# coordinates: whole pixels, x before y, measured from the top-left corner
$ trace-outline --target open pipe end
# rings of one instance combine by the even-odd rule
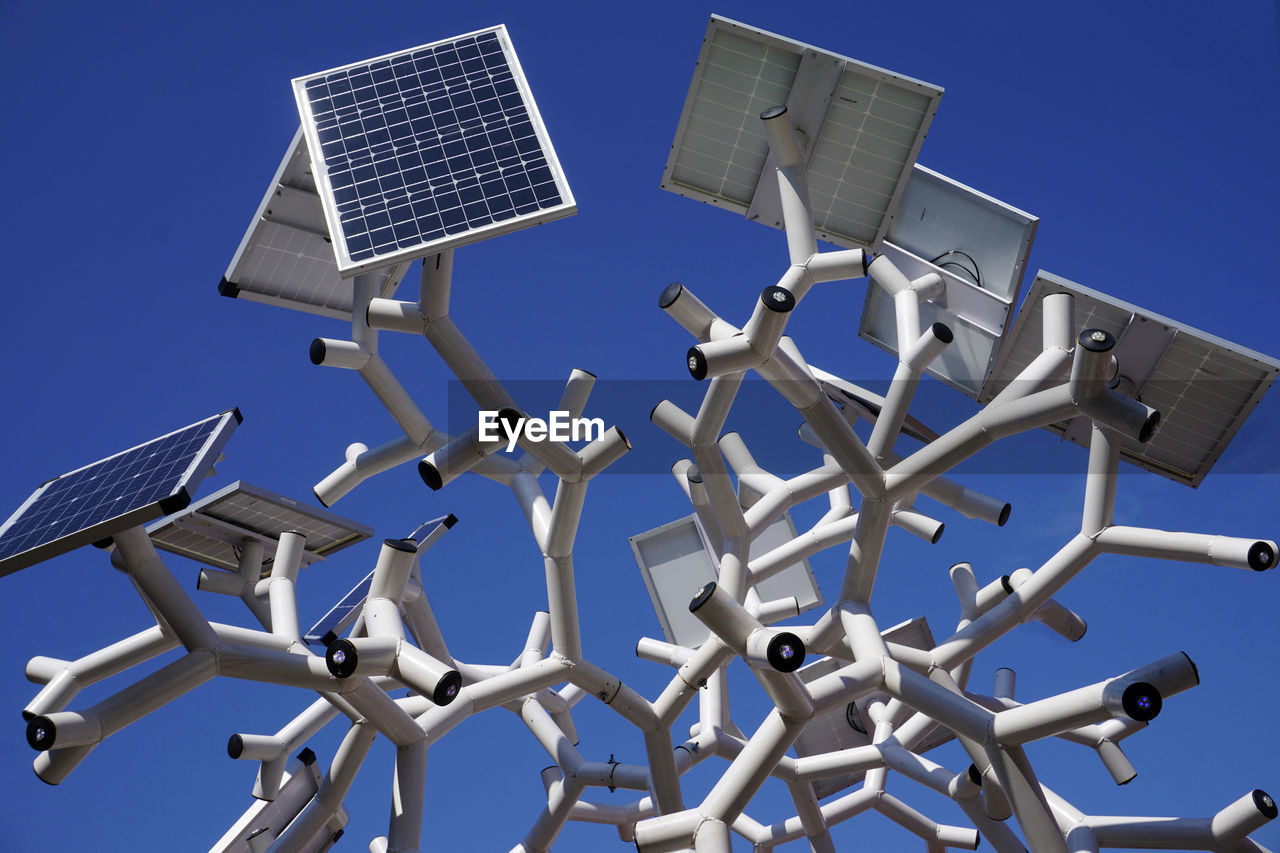
[[[1255,571],[1264,571],[1274,568],[1276,564],[1276,552],[1271,543],[1264,541],[1256,541],[1248,550],[1247,558],[1249,567]]]
[[[418,472],[423,481],[427,485],[434,491],[440,490],[444,484],[442,475],[436,466],[425,459],[419,461],[418,466]]]
[[[695,380],[702,381],[707,377],[708,371],[708,362],[705,356],[697,346],[689,348],[687,355],[687,366],[690,373]]]
[[[1161,418],[1160,412],[1153,410],[1141,427],[1138,434],[1137,439],[1140,443],[1147,443],[1153,436],[1159,425]]]
[[[683,285],[679,282],[673,282],[666,287],[660,294],[658,302],[660,308],[665,310],[672,306],[683,292]]]
[[[320,365],[324,362],[326,354],[326,346],[325,341],[321,338],[315,338],[311,343],[309,349],[309,356],[310,360],[313,365]]]
[[[784,288],[772,284],[763,290],[760,297],[761,304],[767,309],[776,313],[788,313],[794,309],[796,302],[794,294]]]
[[[787,107],[784,105],[776,105],[768,108],[760,113],[760,120],[767,121],[781,117],[787,113]]]
[[[462,687],[462,678],[456,670],[450,670],[438,682],[431,697],[434,704],[441,706],[445,706],[453,702],[457,697]]]
[[[43,752],[52,749],[55,743],[57,731],[56,726],[47,716],[41,715],[29,719],[26,730],[26,740],[33,749]]]
[[[355,646],[349,639],[338,639],[327,647],[325,658],[327,667],[331,674],[338,678],[348,678],[357,670],[358,654]]]
[[[1266,792],[1260,789],[1255,789],[1252,793],[1253,800],[1259,812],[1269,820],[1273,820],[1280,816],[1280,812],[1274,799]]]
[[[1162,707],[1162,698],[1157,688],[1146,682],[1138,681],[1128,686],[1124,691],[1121,698],[1122,706],[1126,714],[1133,719],[1140,722],[1148,722],[1159,714]]]
[[[1006,502],[1000,512],[997,521],[997,526],[1002,527],[1006,524],[1010,516],[1012,507],[1010,503]]]
[[[244,745],[242,736],[239,734],[232,734],[228,740],[227,745],[227,753],[231,759],[239,759],[243,752]]]
[[[689,604],[689,610],[692,614],[699,609],[714,595],[716,588],[716,583],[712,581],[703,586],[696,594]]]

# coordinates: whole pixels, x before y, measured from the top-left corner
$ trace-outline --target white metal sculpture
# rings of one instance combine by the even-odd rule
[[[543,773],[547,806],[512,850],[548,850],[568,820],[612,824],[642,851],[729,851],[735,833],[761,851],[804,838],[814,851],[835,850],[829,827],[871,810],[921,836],[928,850],[976,849],[981,835],[998,851],[1090,851],[1119,847],[1261,851],[1248,834],[1278,815],[1273,799],[1256,789],[1204,819],[1087,815],[1039,782],[1023,747],[1054,736],[1093,747],[1117,783],[1135,773],[1118,744],[1158,714],[1163,702],[1199,683],[1196,667],[1182,652],[1037,702],[1015,701],[1012,672],[999,669],[990,694],[969,686],[975,655],[1033,619],[1074,640],[1084,622],[1053,597],[1097,556],[1115,552],[1265,571],[1277,562],[1276,542],[1118,526],[1113,518],[1121,442],[1151,440],[1161,414],[1111,386],[1117,337],[1103,329],[1078,329],[1070,294],[1051,294],[1041,304],[1043,354],[977,414],[900,459],[894,452],[922,374],[954,339],[947,325],[921,323],[920,306],[943,288],[937,274],[910,279],[888,258],[863,249],[818,250],[804,179],[801,144],[781,107],[760,116],[774,164],[790,262],[775,285],[766,286],[739,330],[679,284],[663,291],[659,306],[697,340],[685,356],[692,377],[709,382],[696,415],[660,400],[650,418],[689,450],[672,469],[716,550],[717,581],[688,590],[689,610],[711,633],[696,649],[641,637],[637,653],[676,669],[665,690],[648,699],[595,661],[580,632],[574,578],[574,543],[591,480],[628,452],[631,444],[615,426],[576,450],[518,426],[528,417],[449,315],[453,249],[425,258],[417,298],[407,302],[379,296],[385,278],[375,271],[355,276],[350,340],[317,339],[310,349],[313,363],[358,371],[404,433],[380,447],[349,446],[346,460],[314,487],[326,507],[379,472],[416,459],[428,485],[441,490],[470,471],[510,487],[544,561],[547,598],[514,662],[469,663],[453,658],[423,589],[417,560],[452,525],[448,518],[405,539],[386,539],[346,637],[326,636],[322,653],[305,642],[295,592],[308,541],[295,531],[241,543],[238,572],[206,575],[201,588],[241,597],[261,626],[250,628],[210,622],[165,567],[146,532],[136,527],[115,534],[112,563],[129,575],[157,625],[72,662],[35,657],[26,672],[45,687],[23,709],[40,779],[58,784],[106,737],[217,675],[261,681],[319,694],[277,733],[231,735],[231,757],[260,763],[252,794],[259,800],[213,849],[222,853],[327,850],[348,821],[343,800],[376,737],[396,745],[392,813],[386,835],[367,843],[373,852],[423,850],[428,749],[472,715],[500,707],[515,711],[556,764]],[[1080,530],[1042,565],[980,586],[965,562],[950,569],[959,605],[955,633],[924,649],[896,641],[875,619],[873,597],[887,532],[893,524],[935,541],[942,525],[912,506],[923,493],[971,518],[999,526],[1008,516],[1007,504],[947,480],[946,472],[1003,437],[1079,416],[1092,423]],[[900,350],[896,374],[864,442],[823,383],[848,384],[807,364],[799,344],[784,335],[789,318],[816,284],[865,276],[893,302]],[[747,371],[759,373],[804,420],[803,436],[821,449],[820,465],[788,477],[762,469],[732,427],[735,400]],[[436,429],[378,352],[381,332],[421,334],[475,400],[477,427],[455,436]],[[849,550],[841,587],[825,591],[832,604],[810,622],[772,625],[797,613],[796,600],[761,600],[755,586],[800,559],[835,546]],[[575,705],[600,701],[643,734],[644,762],[592,761],[577,748]],[[868,745],[798,757],[788,751],[815,717],[857,702],[867,711]],[[740,736],[729,715],[725,668],[740,657],[775,708],[754,732]],[[890,772],[954,800],[973,825],[943,826],[885,791]],[[753,560],[749,546],[792,506],[826,499],[831,510],[802,536]],[[70,710],[78,690],[180,646],[184,656],[90,706]],[[794,803],[795,816],[764,826],[747,809],[768,777],[783,779]],[[681,775],[707,759],[726,761],[717,782],[699,803],[686,798]],[[594,376],[574,370],[557,409],[575,420],[587,412]],[[347,726],[341,746],[322,774],[305,742],[327,725]],[[944,729],[961,743],[972,764],[947,769],[923,755]],[[815,782],[862,773],[858,789],[820,803]],[[594,803],[587,791],[601,786],[637,792],[626,805]],[[696,700],[699,721],[688,739],[672,734],[677,717]],[[830,659],[829,672],[805,681],[797,671],[812,655]],[[558,480],[552,496],[538,482],[546,470]],[[485,426],[504,425],[498,441]]]

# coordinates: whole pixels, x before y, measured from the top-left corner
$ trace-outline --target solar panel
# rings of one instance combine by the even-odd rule
[[[991,369],[1017,298],[1038,218],[917,164],[906,184],[902,202],[889,227],[880,251],[910,280],[931,272],[942,276],[945,288],[941,295],[920,305],[922,329],[937,321],[949,326],[955,339],[928,368],[927,372],[975,400]],[[859,329],[859,336],[896,355],[899,350],[893,298],[879,287],[869,286]]]
[[[577,209],[504,27],[499,26],[293,80],[294,90],[314,168],[314,175],[341,274],[347,276],[572,214]]]
[[[187,506],[192,493],[211,468],[242,415],[234,408],[51,480],[40,486],[0,529],[0,577]]]
[[[355,621],[368,595],[375,570],[372,570],[337,603],[310,629],[302,637],[308,645],[327,647],[332,642]]]
[[[300,127],[274,176],[219,286],[220,294],[350,321],[353,295],[352,284],[339,273],[321,199],[317,192],[305,138]],[[391,297],[408,269],[407,261],[379,271],[378,296]]]
[[[1280,362],[1063,278],[1041,271],[1036,277],[981,395],[984,402],[992,398],[1041,352],[1042,300],[1047,294],[1068,293],[1074,296],[1076,329],[1098,328],[1117,336],[1115,355],[1119,368],[1118,389],[1161,412],[1161,423],[1153,438],[1144,446],[1127,439],[1122,444],[1122,458],[1143,468],[1191,486],[1198,486],[1279,374]],[[1088,447],[1090,434],[1085,418],[1048,426],[1070,441]]]
[[[280,535],[291,530],[306,537],[303,565],[308,565],[373,535],[372,528],[322,509],[308,506],[243,481],[238,481],[147,527],[147,531],[156,547],[225,570],[238,571],[240,550],[246,538],[264,543],[264,576],[269,570]]]
[[[716,579],[718,574],[715,553],[695,514],[631,537],[630,542],[667,642],[695,649],[710,635],[709,629],[689,611],[689,602],[703,585]],[[756,585],[756,590],[761,600],[766,601],[795,596],[801,613],[822,604],[822,596],[807,559],[801,559]],[[796,538],[796,529],[788,512],[768,526],[751,544],[749,559],[758,557]]]
[[[817,236],[844,247],[876,246],[883,238],[942,95],[941,88],[714,15],[709,25],[661,183],[664,189],[741,213],[749,219],[781,229],[782,215],[774,169],[760,114],[770,107],[784,105],[800,140]]]

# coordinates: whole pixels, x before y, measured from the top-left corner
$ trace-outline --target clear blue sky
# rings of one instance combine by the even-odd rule
[[[340,462],[347,443],[389,441],[396,429],[356,375],[311,366],[306,351],[312,337],[344,335],[338,322],[220,297],[215,289],[297,124],[291,77],[506,22],[581,210],[578,216],[458,251],[452,315],[501,378],[560,381],[578,366],[608,381],[649,380],[620,424],[653,471],[606,476],[592,487],[576,556],[586,654],[652,699],[671,671],[634,659],[635,639],[660,634],[626,538],[690,512],[666,468],[681,448],[645,420],[659,394],[698,394],[682,365],[689,338],[655,306],[659,291],[678,279],[736,323],[787,262],[782,235],[657,188],[708,17],[712,11],[939,85],[947,89],[919,162],[1042,217],[1029,269],[1042,268],[1274,356],[1275,331],[1280,55],[1276,5],[1265,3],[877,4],[661,3],[620,11],[606,4],[228,3],[193,5],[122,3],[58,7],[0,4],[4,253],[7,281],[1,518],[46,479],[234,405],[246,416],[203,494],[238,478],[299,498]],[[1149,729],[1124,744],[1140,776],[1118,789],[1092,754],[1054,742],[1029,749],[1041,779],[1091,813],[1207,816],[1254,787],[1280,794],[1280,752],[1271,715],[1280,700],[1280,574],[1103,557],[1059,595],[1090,622],[1088,636],[1071,646],[1030,626],[977,657],[973,686],[985,690],[999,665],[1018,670],[1020,698],[1047,697],[1184,649],[1199,665],[1203,685],[1171,700]],[[0,851],[206,850],[248,805],[255,766],[225,757],[231,732],[273,733],[312,700],[298,691],[217,680],[110,739],[58,788],[35,778],[18,711],[37,690],[21,674],[31,655],[75,658],[149,625],[145,608],[100,553],[87,548],[0,580],[9,619],[0,700],[10,722],[0,733]],[[475,663],[507,663],[520,651],[532,612],[546,606],[541,562],[512,497],[490,482],[469,478],[433,495],[409,466],[370,481],[333,508],[394,538],[449,510],[462,521],[424,561],[429,596],[455,656]],[[873,603],[883,626],[925,614],[938,638],[949,634],[957,613],[945,569],[970,559],[982,582],[1045,558],[1076,530],[1085,453],[1042,432],[1030,444],[1053,475],[1005,474],[970,481],[1014,503],[1013,519],[1000,531],[940,510],[948,533],[932,548],[893,532]],[[516,718],[498,709],[465,723],[430,753],[427,819],[443,850],[507,850],[527,832],[543,801],[537,770],[550,763]],[[1128,523],[1265,538],[1280,537],[1275,501],[1280,400],[1272,396],[1255,414],[1215,472],[1197,491],[1144,473],[1123,477],[1118,517]],[[810,360],[857,380],[891,376],[891,358],[855,337],[864,281],[814,290],[788,327]],[[338,850],[361,850],[387,827],[391,755],[380,740],[347,803],[353,819]],[[387,359],[430,417],[446,423],[447,375],[424,341],[384,337]],[[377,547],[370,543],[307,571],[300,589],[304,622],[316,617],[372,566]],[[606,709],[582,705],[576,715],[587,760],[644,761],[640,738]],[[918,843],[880,817],[862,816],[835,830],[840,849],[916,849]],[[571,823],[557,849],[597,851],[618,843],[611,829]],[[900,779],[889,790],[939,820],[959,820],[947,802]],[[764,711],[746,689],[733,697],[738,724],[753,731]],[[824,553],[814,568],[831,597],[845,558]],[[772,791],[748,811],[766,824],[790,813]],[[936,427],[965,415],[966,400],[940,391]],[[247,619],[229,601],[199,594],[209,615],[224,621]],[[175,558],[170,567],[192,589],[197,566]],[[325,764],[333,754],[336,729],[312,744]],[[695,803],[713,775],[691,778],[686,799]],[[937,759],[958,771],[968,763],[954,748]],[[119,679],[81,695],[87,703],[124,684]],[[1280,848],[1280,824],[1253,837]],[[735,412],[729,426],[747,429],[751,413]]]

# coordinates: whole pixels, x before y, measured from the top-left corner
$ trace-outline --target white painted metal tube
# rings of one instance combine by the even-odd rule
[[[933,652],[935,662],[941,669],[950,670],[972,657],[1023,620],[1047,601],[1091,561],[1097,552],[1094,541],[1082,535],[1077,535],[1070,540],[1036,572],[1031,579],[1006,599],[936,646]]]
[[[694,841],[694,853],[732,853],[730,830],[725,823],[715,820],[706,820],[699,825],[695,832]]]
[[[724,586],[715,582],[710,582],[697,592],[689,606],[690,612],[754,667],[768,667],[780,672],[793,672],[802,665],[805,655],[803,642],[792,632],[766,628],[727,592]]]
[[[641,637],[636,646],[636,655],[641,659],[678,668],[688,662],[695,655],[693,650],[647,637]]]
[[[862,249],[846,249],[820,252],[811,256],[805,264],[807,271],[815,283],[861,278],[867,276],[867,267],[872,258],[870,251]]]
[[[674,748],[669,728],[658,726],[644,732],[645,749],[649,768],[650,791],[659,812],[664,814],[682,811],[684,807],[678,772],[675,761]]]
[[[270,605],[272,633],[289,641],[297,641],[301,639],[295,591],[295,584],[306,542],[305,535],[287,530],[279,536],[277,549],[268,583],[268,596]]]
[[[797,810],[797,817],[800,821],[813,853],[836,853],[835,848],[825,821],[822,816],[820,806],[811,783],[792,781],[787,783],[789,792]]]
[[[786,106],[774,106],[760,114],[776,169],[783,222],[791,264],[803,264],[818,251],[804,169],[804,162],[796,136],[786,115]]]
[[[1104,740],[1097,743],[1096,750],[1103,764],[1117,785],[1124,785],[1136,778],[1137,772],[1119,745],[1109,740]]]
[[[441,252],[423,259],[419,284],[419,303],[423,317],[433,320],[448,315],[454,259],[454,249],[447,249]]]
[[[795,760],[795,776],[797,780],[810,782],[841,775],[862,773],[885,765],[886,759],[880,748],[872,745],[867,745],[839,750],[817,755],[800,757]]]
[[[514,400],[449,316],[433,318],[425,328],[424,335],[443,360],[449,369],[482,409],[496,410],[515,406]]]
[[[637,823],[635,829],[635,844],[639,853],[672,853],[687,850],[691,847],[697,827],[707,819],[699,810],[689,809],[671,814],[654,817]]]
[[[650,414],[651,422],[687,447],[692,445],[695,420],[689,415],[669,400],[664,399],[653,408]]]
[[[963,486],[948,478],[940,476],[933,479],[920,489],[920,493],[949,507],[967,518],[979,520],[998,526],[1004,526],[1010,515],[1012,507],[1010,503],[994,498],[976,490]]]
[[[548,595],[548,605],[551,621],[552,645],[556,652],[575,661],[582,657],[582,651],[575,581],[572,558],[568,556],[558,557],[547,556],[544,560],[544,571]]]
[[[26,675],[30,681],[46,684],[22,711],[24,719],[64,709],[82,688],[124,671],[138,664],[154,658],[178,645],[177,637],[166,636],[159,626],[154,626],[71,662],[41,657],[32,658],[27,664]]]
[[[415,853],[420,849],[426,787],[427,754],[428,748],[425,740],[418,743],[399,747],[396,753],[392,792],[392,803],[388,831],[388,853]]]
[[[386,539],[381,546],[370,586],[367,600],[371,602],[378,599],[387,599],[394,605],[398,605],[402,599],[405,587],[411,575],[419,547],[415,541],[406,539]],[[380,636],[384,633],[366,617],[366,629],[370,636]]]
[[[310,359],[313,365],[360,371],[364,369],[378,355],[353,341],[348,341],[324,338],[314,338],[310,345]]]
[[[935,322],[922,332],[917,331],[914,337],[904,339],[909,342],[900,345],[899,364],[867,444],[868,451],[878,459],[883,459],[892,448],[900,434],[923,371],[953,340],[952,329],[941,323]]]
[[[427,323],[418,303],[403,301],[387,298],[376,297],[371,299],[366,310],[366,322],[369,328],[378,331],[389,331],[413,334],[423,334]]]
[[[514,420],[509,424],[503,421],[503,412],[500,412],[493,431],[500,437],[489,440],[481,440],[479,423],[429,454],[418,463],[418,471],[424,482],[434,491],[439,490],[479,464],[495,452],[503,448],[506,437],[515,427]]]
[[[889,794],[885,794],[878,798],[874,808],[895,822],[927,841],[938,843],[946,847],[973,850],[977,849],[980,839],[978,831],[973,828],[963,828],[939,824]]]
[[[1092,425],[1082,518],[1081,532],[1090,536],[1094,536],[1112,524],[1121,447],[1120,438],[1108,429],[1096,423]]]
[[[750,561],[749,570],[752,583],[757,584],[799,561],[835,545],[852,540],[857,524],[857,515],[852,515],[834,522],[816,526],[781,545]]]
[[[1277,544],[1273,541],[1182,532],[1171,532],[1147,528],[1112,526],[1101,532],[1095,539],[1102,552],[1201,563],[1260,571],[1273,568],[1277,561]]]
[[[945,525],[941,522],[915,510],[899,509],[891,510],[890,517],[892,524],[931,544],[936,544],[944,533]]]
[[[771,358],[755,368],[757,373],[768,382],[788,402],[799,410],[805,409],[825,395],[813,372],[791,338],[783,334]]]
[[[510,479],[509,484],[525,517],[534,538],[540,549],[545,548],[551,508],[536,478],[527,472],[521,470]]]
[[[867,602],[873,590],[891,517],[891,504],[885,499],[864,497],[859,511],[857,525],[847,561],[840,593],[840,601]]]
[[[712,327],[716,324],[727,325],[712,311],[681,283],[675,282],[664,289],[659,298],[659,306],[679,324],[700,341],[708,341],[712,339]]]
[[[356,723],[351,728],[341,743],[316,795],[269,849],[269,853],[305,853],[307,844],[336,816],[378,732],[372,726]]]
[[[921,491],[928,482],[945,471],[949,470],[998,439],[1061,420],[1075,414],[1076,406],[1066,386],[1060,386],[996,407],[987,407],[895,465],[887,473],[888,496],[895,501]]]
[[[210,649],[218,644],[217,636],[199,609],[173,577],[157,553],[150,539],[141,527],[134,527],[116,534],[114,538],[119,558],[145,597],[160,613],[186,649]]]
[[[582,416],[597,377],[587,371],[575,368],[567,381],[555,411],[565,412],[570,419]],[[534,458],[524,462],[525,469],[535,478],[545,470],[545,466]]]
[[[345,462],[312,488],[317,500],[325,507],[331,506],[365,480],[419,456],[424,449],[433,450],[435,446],[424,447],[410,437],[403,436],[371,450],[362,444],[355,443],[347,447]],[[438,444],[442,446],[446,437],[440,436]]]
[[[1032,360],[1014,379],[1010,380],[988,404],[992,406],[1005,404],[1041,391],[1066,380],[1069,374],[1072,362],[1072,347],[1062,348],[1046,348]]]
[[[81,712],[63,711],[32,717],[27,724],[27,743],[38,751],[95,744],[213,678],[217,671],[216,659],[211,651],[201,649],[189,653]]]
[[[808,720],[787,720],[776,709],[770,713],[752,736],[743,750],[725,771],[698,809],[703,815],[731,823],[745,808],[781,758],[800,734]]]
[[[811,407],[799,411],[828,452],[848,475],[853,486],[863,497],[879,497],[885,491],[885,472],[848,423],[838,412],[831,401],[824,395],[817,399]]]
[[[887,657],[882,663],[885,676],[884,689],[893,697],[939,721],[956,732],[979,742],[985,742],[993,714],[985,709]]]

